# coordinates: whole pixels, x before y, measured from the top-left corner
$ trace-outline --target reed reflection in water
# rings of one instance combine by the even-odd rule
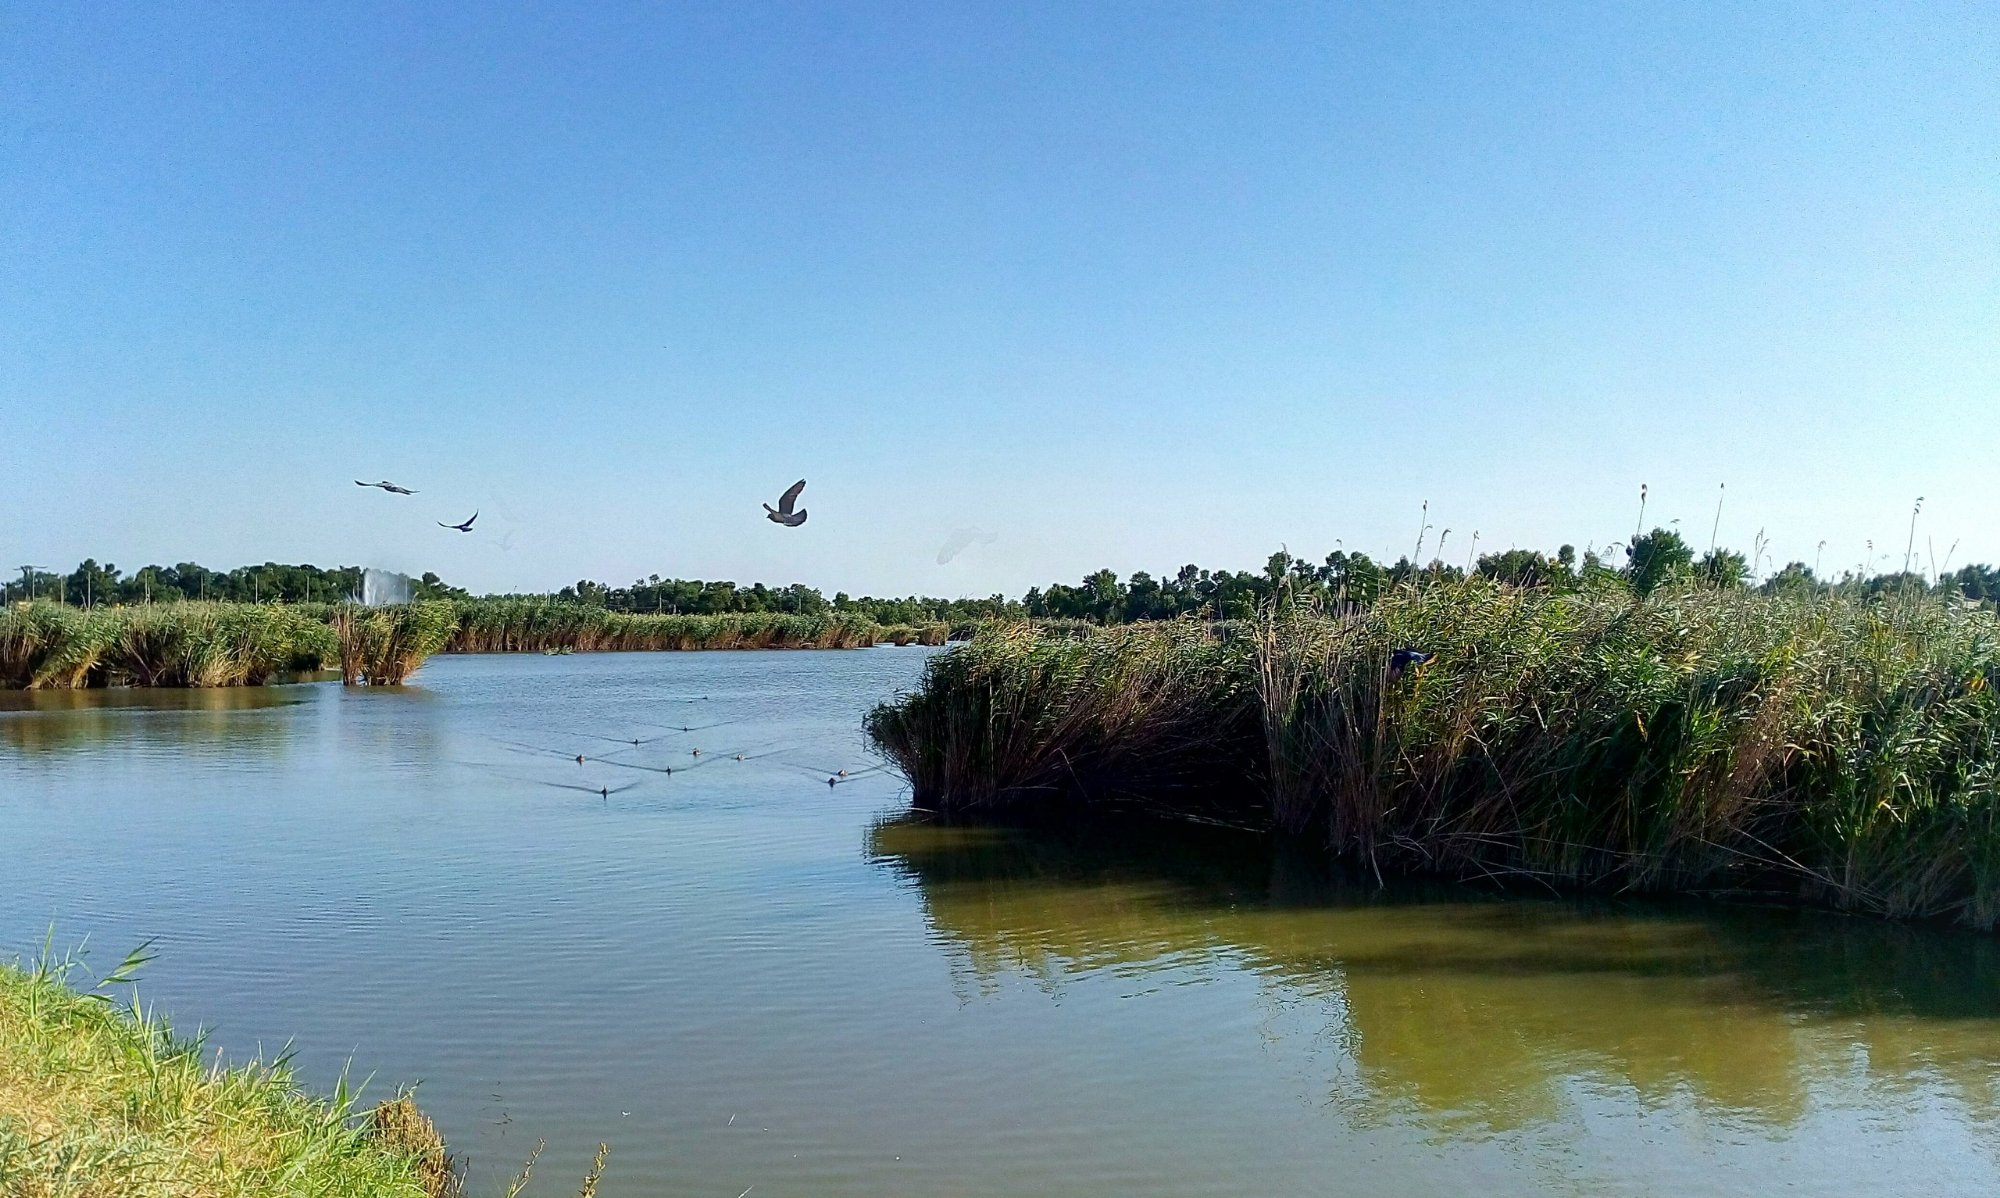
[[[1360,1125],[1412,1120],[1453,1136],[1517,1130],[1586,1117],[1578,1095],[1596,1092],[1655,1107],[1689,1103],[1702,1114],[1779,1132],[1796,1125],[1815,1104],[1847,1103],[1872,1110],[1945,1102],[1982,1124],[2000,1114],[2000,947],[1989,938],[1817,914],[1670,904],[1482,896],[1461,886],[1391,886],[1342,875],[1307,853],[1248,836],[1218,846],[1215,833],[1122,823],[1065,832],[947,827],[905,816],[877,826],[869,842],[876,858],[917,883],[929,920],[975,984],[1020,972],[1051,988],[1105,972],[1141,980],[1177,965],[1180,983],[1247,968],[1267,978],[1275,1000],[1295,1010],[1305,998],[1325,1020],[1291,1021],[1290,1031],[1328,1046],[1315,1094]]]
[[[119,688],[92,690],[0,691],[0,746],[26,757],[82,751],[99,752],[128,747],[194,752],[207,749],[232,753],[272,748],[295,735],[294,725],[282,719],[254,719],[254,713],[277,713],[311,700],[309,688],[297,685],[171,689]]]

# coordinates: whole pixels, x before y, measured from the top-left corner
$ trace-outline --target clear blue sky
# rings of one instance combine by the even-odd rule
[[[2000,11],[1990,4],[1381,5],[951,4],[681,6],[11,5],[0,18],[0,563],[323,561],[433,570],[481,590],[660,574],[808,583],[858,592],[1009,593],[1097,568],[1254,567],[1272,550],[1407,552],[1426,498],[1447,552],[1621,540],[1649,482],[1653,516],[1706,545],[1718,483],[1729,486],[1721,538],[1745,549],[1761,527],[1778,559],[1901,562],[1912,499],[1927,496],[1918,538],[1963,560],[2000,558]],[[765,523],[759,505],[803,474],[810,522],[796,531]],[[960,526],[996,534],[941,567],[937,549]],[[351,485],[386,476],[423,492],[405,500]],[[437,529],[480,509],[474,536]]]

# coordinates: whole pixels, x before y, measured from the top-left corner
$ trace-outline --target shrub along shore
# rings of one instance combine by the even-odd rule
[[[911,780],[915,806],[954,818],[1072,817],[1113,806],[1278,830],[1370,870],[1641,892],[1727,894],[1992,929],[2000,915],[2000,627],[1993,613],[1932,596],[1777,595],[1680,585],[1637,596],[1623,586],[1563,593],[1474,578],[1395,588],[1367,609],[1272,608],[1261,619],[1218,626],[1176,621],[1053,636],[1032,625],[996,626],[929,664],[922,687],[870,715],[870,735]],[[1429,653],[1423,664],[1396,665],[1397,648]]]
[[[343,1082],[329,1098],[301,1087],[286,1058],[227,1067],[195,1039],[178,1038],[163,1019],[137,1005],[114,1002],[115,987],[132,982],[139,953],[87,990],[78,987],[82,964],[74,957],[56,958],[46,950],[32,963],[0,963],[0,1193],[15,1198],[215,1198],[226,1195],[304,1198],[464,1198],[461,1162],[450,1154],[438,1132],[406,1092],[367,1110]],[[594,1196],[607,1151],[601,1145],[596,1164],[583,1182],[582,1198]],[[526,1170],[506,1194],[525,1193]]]
[[[115,685],[194,687],[258,685],[337,669],[349,684],[401,685],[429,656],[439,652],[521,652],[868,647],[877,644],[942,644],[949,629],[943,624],[885,626],[853,616],[807,616],[778,613],[691,615],[619,613],[589,604],[541,600],[424,601],[377,609],[348,604],[255,604],[199,601],[79,608],[41,600],[0,608],[0,689],[75,689]]]

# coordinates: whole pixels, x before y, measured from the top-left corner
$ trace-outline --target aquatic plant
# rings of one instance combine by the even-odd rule
[[[344,685],[400,685],[430,656],[442,649],[458,627],[456,610],[449,602],[422,602],[389,607],[371,608],[345,604],[333,615],[333,628],[338,638],[340,669]]]
[[[1087,637],[1048,635],[1032,624],[997,624],[979,632],[972,641],[929,662],[919,691],[871,712],[867,730],[911,781],[916,806],[946,812],[996,812],[1071,799],[1092,803],[1162,803],[1187,812],[1212,807],[1213,792],[1240,789],[1255,759],[1241,750],[1242,732],[1254,722],[1254,696],[1242,666],[1243,653],[1192,622],[1111,628]]]
[[[1271,610],[1250,626],[1150,625],[1059,641],[1032,632],[993,630],[931,663],[922,688],[870,716],[870,733],[912,781],[917,804],[951,815],[1090,804],[1109,791],[1133,793],[1158,809],[1262,824],[1324,840],[1334,854],[1380,871],[1519,878],[1620,890],[1748,893],[1894,916],[1941,918],[1990,929],[2000,917],[2000,626],[1991,613],[1925,597],[1788,596],[1665,585],[1644,599],[1625,592],[1556,593],[1474,579],[1396,588],[1366,611]],[[1390,653],[1403,645],[1431,651],[1428,664],[1395,670]],[[1081,750],[1095,772],[1072,777],[1062,766]],[[1157,784],[1160,778],[1205,778],[1201,788]],[[1233,787],[1213,776],[1231,761]]]
[[[251,605],[198,602],[84,610],[41,601],[0,609],[0,688],[71,689],[120,683],[153,686],[204,687],[262,684],[279,675],[319,670],[335,651],[333,632],[309,609],[280,605]]]

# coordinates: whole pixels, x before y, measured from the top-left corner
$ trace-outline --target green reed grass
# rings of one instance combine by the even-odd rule
[[[390,607],[370,608],[345,604],[332,616],[332,626],[338,641],[339,666],[344,684],[400,685],[429,657],[443,648],[458,629],[458,616],[452,604],[445,602],[421,602]]]
[[[44,601],[0,607],[0,689],[71,689],[116,685],[208,687],[264,684],[278,677],[338,667],[349,684],[400,684],[436,652],[638,651],[711,649],[860,648],[882,643],[943,645],[952,629],[944,622],[882,626],[860,616],[763,613],[688,615],[620,613],[584,603],[530,600],[428,601],[373,609],[351,604],[250,604],[198,601],[84,609]]]
[[[1156,624],[1059,641],[1028,630],[992,631],[932,663],[921,690],[872,714],[869,731],[911,779],[917,804],[951,814],[1090,803],[1137,795],[1162,810],[1264,824],[1325,840],[1334,853],[1385,871],[1509,877],[1633,891],[1735,892],[1900,917],[1939,918],[1990,929],[2000,917],[2000,625],[1991,614],[1925,598],[1766,597],[1739,591],[1672,589],[1638,601],[1621,594],[1557,595],[1474,580],[1403,589],[1364,613],[1283,612],[1238,629]],[[1400,645],[1434,651],[1433,661],[1392,678],[1389,652]]]
[[[335,654],[338,642],[325,621],[306,609],[291,606],[196,602],[81,610],[43,601],[0,608],[0,688],[69,689],[116,684],[183,687],[261,685],[280,675],[318,670]]]
[[[533,652],[551,649],[582,651],[622,651],[795,648],[861,648],[880,642],[942,644],[947,630],[944,624],[887,629],[854,615],[800,615],[781,613],[745,613],[693,615],[618,612],[594,605],[557,600],[523,599],[489,599],[458,604],[458,629],[447,648],[453,652]]]

